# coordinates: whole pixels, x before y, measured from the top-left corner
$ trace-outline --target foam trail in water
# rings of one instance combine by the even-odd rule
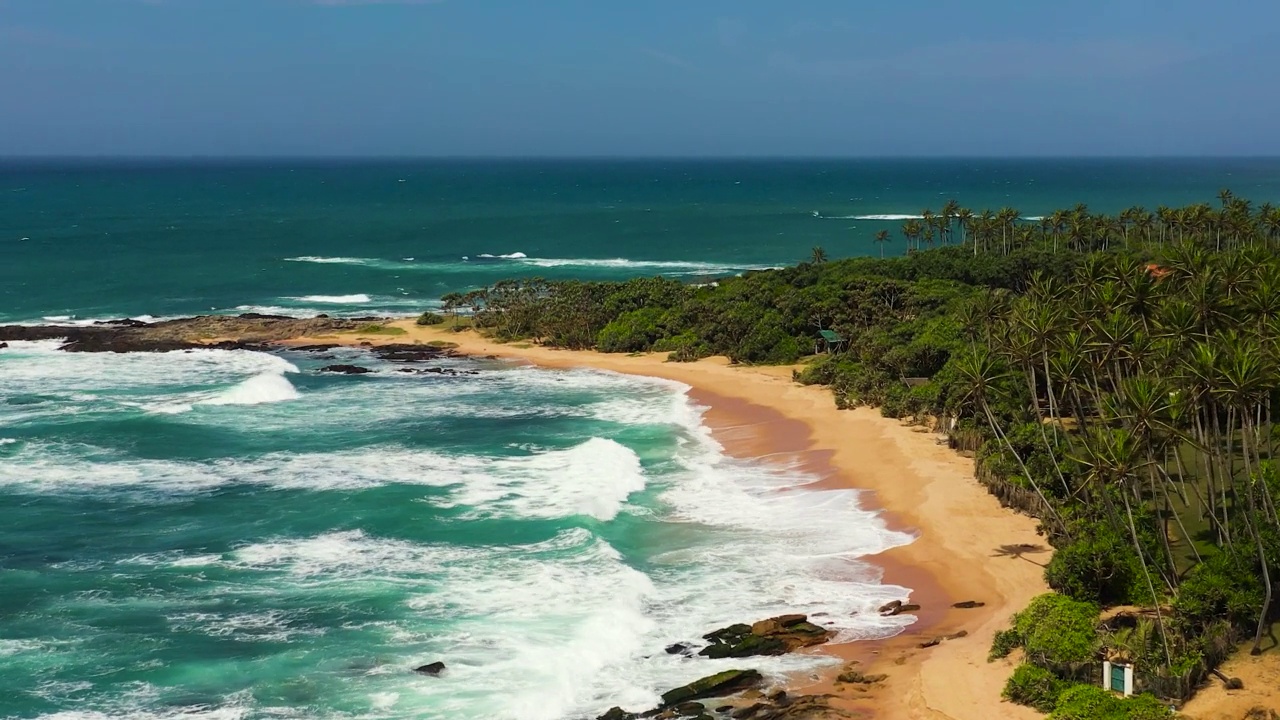
[[[339,257],[302,256],[287,258],[285,260],[291,262],[300,262],[324,264],[343,264],[364,265],[369,263],[370,259],[365,258]]]
[[[312,295],[287,298],[288,299],[301,302],[343,304],[349,304],[368,303],[372,301],[371,297],[367,294],[359,293],[360,294],[338,295]]]

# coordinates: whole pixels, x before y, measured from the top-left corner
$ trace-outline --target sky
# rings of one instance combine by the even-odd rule
[[[0,156],[1009,156],[1280,155],[1280,3],[1272,0],[1074,0],[1068,3],[1019,0],[222,0],[0,0]]]

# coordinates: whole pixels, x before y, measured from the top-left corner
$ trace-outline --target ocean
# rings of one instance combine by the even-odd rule
[[[729,457],[710,435],[684,385],[584,370],[541,370],[474,358],[431,363],[477,374],[410,374],[359,349],[317,353],[209,350],[151,354],[70,354],[50,342],[14,342],[0,357],[0,717],[70,720],[322,718],[557,720],[593,717],[614,704],[643,710],[666,689],[741,662],[683,659],[662,649],[725,624],[805,611],[849,641],[898,633],[911,617],[880,618],[874,609],[908,590],[882,584],[867,556],[910,541],[862,505],[856,491],[793,489],[815,481],[798,468]],[[874,231],[951,197],[970,207],[1013,205],[1029,217],[1083,201],[1098,210],[1210,201],[1222,185],[1257,202],[1280,200],[1280,161],[959,161],[835,162],[474,162],[16,163],[0,165],[0,322],[42,323],[216,312],[415,314],[444,293],[515,275],[604,278],[663,273],[693,280],[802,260],[816,244],[835,256],[871,253]],[[821,657],[786,656],[750,662],[770,674],[813,669]],[[335,361],[374,369],[361,377],[317,372]],[[448,666],[441,678],[414,674],[412,668],[437,660]]]
[[[1280,160],[1154,160],[574,161],[188,161],[0,161],[0,323],[243,312],[359,314],[412,314],[445,294],[516,276],[605,279],[657,274],[696,279],[799,262],[821,245],[831,257],[878,254],[873,236],[883,228],[894,234],[885,252],[902,253],[901,220],[954,199],[975,211],[1012,206],[1031,218],[1083,202],[1095,211],[1212,202],[1223,186],[1252,201],[1280,203]]]

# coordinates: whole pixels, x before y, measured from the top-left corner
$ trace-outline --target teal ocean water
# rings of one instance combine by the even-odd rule
[[[797,470],[727,457],[701,424],[701,411],[678,384],[586,371],[547,371],[476,360],[445,361],[477,375],[408,374],[355,348],[318,355],[217,350],[152,354],[67,354],[52,342],[16,343],[0,354],[0,718],[133,719],[386,718],[540,720],[593,717],[610,706],[649,707],[661,691],[728,665],[662,652],[720,625],[786,612],[808,612],[849,640],[892,635],[911,618],[880,618],[873,609],[906,590],[884,585],[864,557],[911,539],[890,530],[849,491],[795,490],[813,480]],[[972,207],[1015,205],[1028,217],[1082,201],[1099,210],[1211,200],[1221,185],[1258,202],[1280,200],[1280,163],[1272,161],[887,161],[856,163],[468,163],[0,164],[0,322],[86,322],[105,317],[226,312],[414,313],[440,294],[515,274],[607,278],[662,272],[692,279],[796,261],[821,244],[834,256],[869,252],[873,232],[951,196]],[[821,659],[783,656],[756,663],[770,673],[802,670]],[[363,377],[320,374],[320,365],[353,362],[376,371]],[[449,666],[442,678],[415,675],[411,668],[438,659]]]
[[[1083,202],[1096,211],[1213,201],[1222,186],[1256,202],[1280,202],[1280,159],[1262,160],[1012,160],[720,161],[331,162],[313,161],[174,162],[0,161],[0,322],[270,310],[278,312],[411,313],[445,293],[512,276],[611,278],[660,273],[684,277],[709,276],[797,262],[819,244],[833,257],[878,253],[871,238],[882,228],[895,233],[888,252],[901,252],[900,219],[955,199],[971,209],[1014,207],[1030,218]]]

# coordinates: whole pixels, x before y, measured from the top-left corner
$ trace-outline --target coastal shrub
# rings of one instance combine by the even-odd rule
[[[988,656],[988,662],[1007,657],[1013,650],[1022,646],[1022,637],[1015,628],[1010,628],[1003,630],[997,631],[994,636],[992,644]]]
[[[1001,696],[1015,703],[1032,707],[1041,712],[1047,713],[1054,710],[1059,695],[1066,685],[1048,670],[1030,664],[1024,663],[1017,668],[1007,682]]]
[[[415,322],[416,325],[423,326],[429,326],[441,324],[445,322],[444,316],[431,311],[426,311],[419,316]]]
[[[1181,584],[1173,606],[1180,619],[1194,629],[1201,629],[1224,617],[1237,626],[1248,626],[1256,620],[1263,598],[1263,587],[1251,564],[1242,562],[1225,553],[1219,553],[1191,570]]]
[[[766,364],[784,364],[793,363],[798,360],[801,354],[800,345],[794,337],[788,334],[783,325],[781,316],[776,312],[768,312],[753,325],[748,333],[734,346],[727,353],[730,359],[735,362]]]
[[[1129,698],[1123,698],[1100,686],[1080,684],[1070,687],[1062,692],[1050,716],[1050,720],[1165,720],[1172,717],[1172,712],[1151,695],[1140,695]]]
[[[890,418],[901,418],[909,414],[907,407],[907,400],[910,389],[904,384],[900,382],[895,384],[891,384],[884,388],[879,403],[882,416]]]
[[[1072,541],[1059,546],[1045,569],[1045,579],[1049,586],[1060,593],[1080,601],[1104,605],[1150,602],[1149,593],[1142,579],[1139,565],[1130,542],[1118,534],[1109,524],[1101,522],[1078,522],[1072,526]]]
[[[659,352],[669,352],[668,360],[675,362],[692,362],[710,356],[712,352],[708,344],[703,341],[692,331],[687,331],[675,336],[661,339],[654,344],[652,350]]]
[[[603,352],[616,353],[640,352],[649,350],[664,333],[660,323],[665,313],[661,308],[649,307],[624,313],[604,327],[597,335],[597,349]]]
[[[1098,649],[1097,624],[1099,611],[1095,605],[1055,593],[1047,593],[1037,597],[1022,611],[1015,616],[1014,626],[1020,637],[1028,660],[1043,667],[1056,668],[1067,667],[1094,660]]]

